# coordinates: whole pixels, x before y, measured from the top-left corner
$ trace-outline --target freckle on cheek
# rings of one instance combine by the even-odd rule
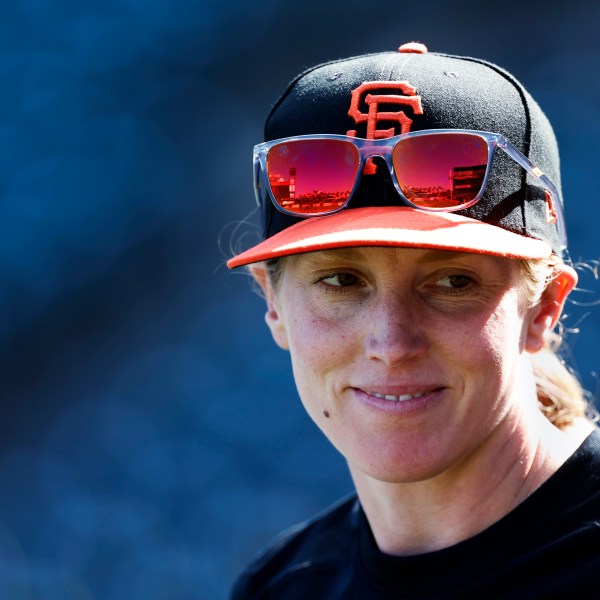
[[[323,410],[323,414],[325,418],[329,418],[330,417],[330,413],[326,410]]]

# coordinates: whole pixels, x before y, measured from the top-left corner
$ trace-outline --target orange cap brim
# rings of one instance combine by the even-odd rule
[[[478,220],[447,212],[429,212],[406,207],[367,207],[344,210],[333,215],[309,218],[285,229],[228,261],[226,266],[234,268],[282,256],[328,249],[355,246],[378,246],[431,248],[503,256],[509,258],[537,259],[549,257],[553,249],[544,241],[524,236]]]

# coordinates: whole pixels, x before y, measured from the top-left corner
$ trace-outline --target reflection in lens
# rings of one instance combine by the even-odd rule
[[[402,191],[411,203],[424,208],[448,208],[466,204],[474,199],[481,190],[486,173],[488,158],[488,146],[486,140],[478,135],[459,133],[440,134],[442,133],[405,138],[394,147],[393,158],[394,169]]]
[[[296,140],[279,144],[270,149],[267,158],[267,171],[272,192],[278,204],[287,211],[305,214],[321,214],[333,211],[343,206],[349,197],[356,177],[359,161],[358,151],[353,144],[340,140]]]

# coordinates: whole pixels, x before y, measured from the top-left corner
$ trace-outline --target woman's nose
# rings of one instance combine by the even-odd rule
[[[366,339],[366,352],[369,359],[381,362],[391,367],[423,355],[427,349],[427,342],[424,334],[422,319],[412,302],[397,297],[393,298],[384,298],[374,306],[369,317],[369,322]]]

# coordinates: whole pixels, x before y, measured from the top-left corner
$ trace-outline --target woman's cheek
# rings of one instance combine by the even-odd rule
[[[328,418],[333,411],[334,398],[336,391],[343,385],[344,377],[348,378],[348,371],[352,369],[354,348],[350,333],[355,330],[338,327],[329,320],[312,316],[301,323],[296,321],[290,333],[290,353],[294,376],[300,397],[309,415],[320,425],[323,417]]]

